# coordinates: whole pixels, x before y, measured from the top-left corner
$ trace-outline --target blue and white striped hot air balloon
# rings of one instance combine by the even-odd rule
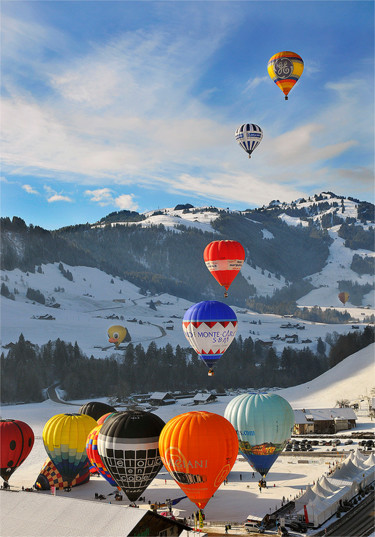
[[[266,475],[291,436],[295,422],[293,410],[288,401],[275,393],[258,393],[256,394],[241,394],[230,401],[225,410],[224,416],[233,426],[237,433],[239,441],[239,450],[249,463],[253,469],[260,473],[262,477]]]
[[[190,307],[186,312],[183,319],[183,328],[184,334],[192,347],[209,368],[208,376],[213,376],[213,368],[234,339],[237,329],[237,319],[236,315],[232,309],[224,303],[217,301],[202,301]]]
[[[235,132],[235,136],[236,140],[239,144],[248,154],[250,159],[252,153],[258,146],[262,140],[263,136],[263,131],[258,125],[250,123],[239,126]]]

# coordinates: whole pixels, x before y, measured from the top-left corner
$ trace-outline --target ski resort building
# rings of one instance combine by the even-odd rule
[[[348,430],[356,427],[357,416],[352,408],[334,408],[332,409],[310,409],[294,410],[295,419],[294,434],[300,435],[311,434],[333,434],[341,430]]]

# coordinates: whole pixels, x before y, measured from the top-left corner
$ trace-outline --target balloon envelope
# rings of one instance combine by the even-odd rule
[[[209,243],[206,247],[203,255],[206,266],[218,283],[228,291],[231,284],[241,269],[245,258],[245,251],[243,247],[239,242],[231,240],[221,240]]]
[[[286,101],[288,98],[288,94],[299,79],[302,74],[304,67],[304,63],[301,57],[296,53],[289,51],[282,51],[272,56],[268,63],[268,73],[271,78],[278,86],[284,94]]]
[[[117,412],[115,408],[105,403],[101,402],[91,401],[81,406],[79,410],[79,414],[84,414],[90,416],[97,421],[100,418],[105,414],[113,412]]]
[[[263,132],[261,128],[257,125],[250,123],[239,126],[235,132],[235,138],[238,143],[248,154],[250,159],[252,153],[258,146],[262,140],[263,136]]]
[[[58,414],[49,419],[43,428],[43,440],[46,451],[48,455],[59,471],[64,481],[71,483],[80,471],[88,461],[86,450],[86,441],[89,433],[97,424],[93,418],[85,414]]]
[[[345,305],[348,300],[350,295],[346,292],[340,292],[338,295],[339,300]]]
[[[111,486],[117,486],[116,482],[113,479],[108,471],[105,467],[102,461],[98,451],[97,441],[99,432],[102,426],[102,424],[95,427],[90,432],[87,438],[86,445],[86,450],[88,458],[90,462],[107,481]]]
[[[116,414],[117,414],[117,411],[113,412],[109,412],[101,416],[97,421],[98,425],[100,425],[104,423],[107,419]]]
[[[168,421],[161,433],[159,441],[159,448],[163,463],[170,474],[190,500],[196,504],[198,508],[203,509],[229,473],[235,462],[238,452],[238,441],[236,433],[232,425],[226,419],[219,415],[203,411],[193,411],[175,417]]]
[[[288,401],[276,394],[241,394],[230,401],[225,410],[224,416],[231,422],[238,435],[240,451],[254,469],[264,476],[266,475],[291,436],[294,424],[294,412]]]
[[[40,490],[49,490],[53,487],[61,489],[71,486],[72,487],[81,485],[87,483],[90,477],[89,465],[88,461],[76,476],[71,483],[64,481],[58,470],[51,460],[48,457],[41,469],[33,488]]]
[[[117,348],[122,342],[125,338],[127,333],[127,329],[124,327],[120,325],[112,325],[108,330],[109,343],[114,343]]]
[[[103,423],[98,435],[97,445],[100,458],[116,483],[126,494],[130,501],[136,501],[151,482],[160,470],[162,466],[158,447],[159,435],[165,424],[163,420],[154,414],[141,411],[127,411],[118,413]]]
[[[182,323],[184,334],[192,347],[206,364],[210,368],[214,366],[232,342],[236,333],[238,324],[236,315],[230,307],[223,303],[216,301],[202,301],[190,307],[185,313]]]
[[[7,481],[14,472],[24,461],[28,456],[32,449],[34,444],[34,434],[30,426],[23,421],[10,419],[2,419],[0,423],[0,473],[2,478]]]

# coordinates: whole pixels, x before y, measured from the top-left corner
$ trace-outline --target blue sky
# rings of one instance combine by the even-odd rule
[[[140,212],[185,203],[244,209],[268,204],[274,198],[285,202],[325,190],[373,202],[374,156],[374,5],[373,1],[170,1],[23,2],[1,1],[1,29],[2,33],[1,108],[2,124],[1,215],[22,217],[27,223],[53,229],[67,225],[95,221],[113,211],[126,209]],[[305,63],[304,73],[285,101],[283,94],[267,75],[267,62],[272,55],[285,49],[299,53]],[[250,160],[234,139],[235,128],[250,121],[262,127],[264,138]]]

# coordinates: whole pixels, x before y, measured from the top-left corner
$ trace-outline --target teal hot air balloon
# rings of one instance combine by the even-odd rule
[[[225,409],[224,417],[233,425],[237,433],[239,441],[239,450],[249,463],[253,469],[260,473],[262,477],[266,475],[291,436],[294,424],[294,412],[287,400],[277,394],[259,393],[257,394],[243,394],[232,399]]]

